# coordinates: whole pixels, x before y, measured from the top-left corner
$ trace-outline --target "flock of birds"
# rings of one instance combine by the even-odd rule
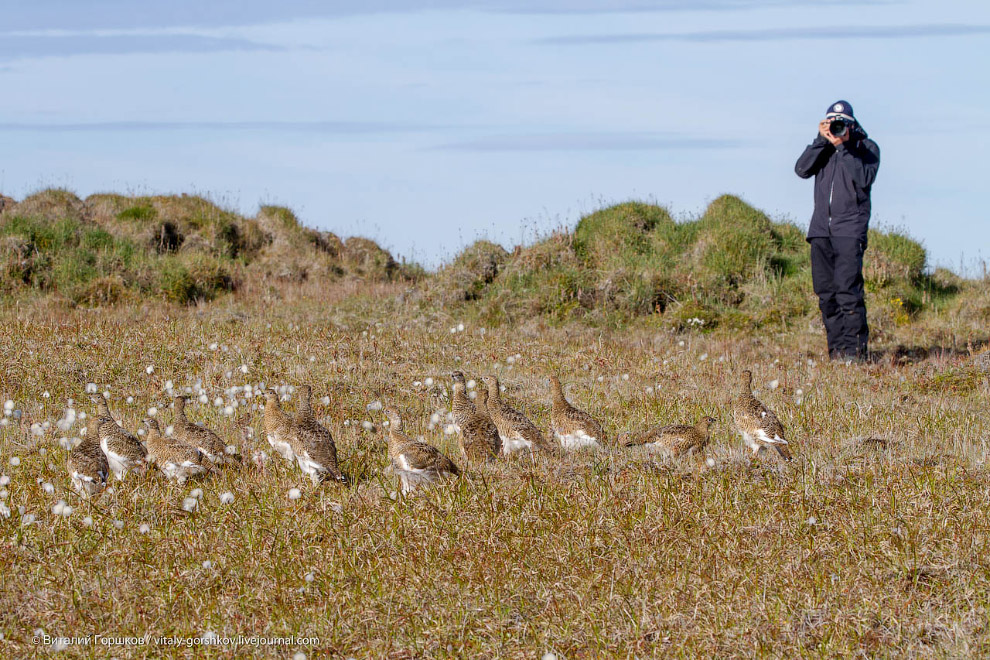
[[[156,420],[144,419],[146,430],[144,443],[114,420],[104,396],[96,393],[92,398],[99,411],[83,441],[71,450],[66,464],[74,489],[85,498],[104,490],[112,474],[119,481],[131,473],[157,469],[168,479],[183,483],[188,479],[216,472],[219,466],[239,466],[243,459],[213,431],[187,419],[184,396],[174,399],[175,416],[172,435],[163,435]],[[560,380],[554,375],[548,380],[552,393],[551,426],[556,443],[551,442],[527,416],[503,400],[498,378],[487,375],[473,402],[468,395],[464,373],[454,371],[452,410],[462,461],[476,463],[496,460],[501,456],[523,451],[530,454],[600,447],[609,442],[600,423],[589,414],[572,405],[565,396]],[[267,389],[263,420],[266,439],[280,456],[297,467],[317,485],[325,481],[348,483],[339,467],[336,446],[331,432],[316,419],[311,404],[312,388],[302,385],[295,415],[284,412],[277,391]],[[425,484],[460,475],[460,470],[453,460],[428,442],[411,438],[403,432],[401,416],[391,407],[383,410],[388,419],[388,456],[404,495]],[[752,395],[752,372],[743,371],[732,404],[734,426],[755,457],[762,449],[772,447],[784,460],[792,460],[784,430],[776,415]],[[665,425],[619,439],[624,446],[642,446],[676,457],[702,451],[709,441],[714,418],[705,417],[693,425]]]

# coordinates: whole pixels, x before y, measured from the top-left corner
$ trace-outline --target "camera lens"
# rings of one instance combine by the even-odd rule
[[[848,127],[845,121],[841,119],[835,119],[830,122],[829,127],[829,132],[836,137],[843,137],[848,129]]]

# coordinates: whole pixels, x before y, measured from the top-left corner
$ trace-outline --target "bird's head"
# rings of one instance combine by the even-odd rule
[[[401,430],[402,421],[400,415],[396,411],[389,407],[383,408],[383,413],[389,421],[389,426],[390,430]]]
[[[746,387],[751,387],[753,373],[749,370],[745,370],[740,373],[739,379],[739,385]]]

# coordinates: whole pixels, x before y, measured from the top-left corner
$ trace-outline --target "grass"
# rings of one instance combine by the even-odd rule
[[[397,263],[388,252],[366,238],[350,238],[345,241],[333,234],[303,227],[289,208],[262,205],[255,217],[244,217],[203,197],[192,195],[133,197],[101,193],[82,200],[69,191],[54,189],[37,192],[0,215],[0,294],[19,299],[40,296],[53,297],[73,305],[92,307],[139,302],[149,298],[190,305],[206,302],[240,288],[275,288],[283,281],[294,285],[309,278],[329,283],[342,276],[368,280],[414,280],[422,274],[418,266]]]
[[[301,650],[313,657],[538,657],[550,650],[562,657],[741,656],[981,656],[990,652],[990,538],[986,403],[989,392],[983,298],[973,296],[959,314],[924,308],[903,325],[880,313],[873,318],[881,360],[859,369],[824,361],[822,332],[808,323],[755,334],[730,327],[675,329],[646,315],[614,328],[544,317],[489,325],[464,315],[471,307],[437,307],[398,284],[342,281],[310,291],[305,282],[271,305],[244,288],[198,308],[167,304],[119,305],[96,314],[42,298],[1,303],[0,340],[5,347],[0,394],[15,404],[0,431],[0,471],[10,479],[0,496],[12,515],[0,518],[0,653],[11,658],[41,654],[31,640],[37,628],[54,635],[290,635],[318,637],[320,642],[276,651],[283,658]],[[165,424],[172,418],[164,388],[170,379],[176,388],[197,388],[237,410],[196,403],[189,415],[217,429],[248,456],[266,447],[256,403],[233,386],[314,384],[319,414],[333,431],[352,487],[315,486],[279,458],[181,487],[154,477],[130,479],[96,501],[81,501],[70,488],[60,437],[78,437],[82,421],[62,433],[56,424],[68,407],[92,413],[84,393],[87,382],[109,390],[111,410],[133,431],[152,406]],[[380,414],[367,406],[379,400],[402,411],[408,429],[456,456],[454,439],[430,420],[449,411],[449,372],[456,367],[473,378],[497,371],[508,397],[546,430],[549,416],[548,372],[559,369],[572,401],[602,418],[609,434],[712,415],[719,421],[706,456],[670,461],[617,447],[537,460],[512,459],[469,470],[461,480],[402,499],[388,470]],[[725,384],[742,368],[754,369],[758,396],[780,415],[797,459],[785,465],[768,456],[751,462],[732,427]],[[197,649],[204,655],[269,656],[272,649]],[[102,653],[74,645],[62,656],[144,655],[121,648]],[[249,411],[254,438],[242,438],[234,418]],[[204,492],[194,513],[181,509],[194,487]],[[59,499],[75,508],[67,518],[51,513]],[[524,276],[509,261],[497,278]],[[518,257],[551,260],[551,251]]]
[[[655,324],[680,330],[690,327],[717,328],[784,330],[813,320],[818,312],[812,296],[810,263],[804,231],[790,222],[773,220],[738,197],[724,194],[713,201],[701,216],[675,221],[665,207],[639,202],[626,202],[600,209],[580,219],[573,231],[558,230],[531,245],[517,248],[510,254],[483,241],[468,247],[441,271],[433,286],[443,293],[436,299],[450,305],[465,300],[464,312],[485,323],[516,323],[536,315],[556,325],[576,320],[598,327],[620,327],[639,317],[652,317]],[[935,277],[927,272],[925,248],[899,230],[872,230],[865,260],[868,304],[905,323],[924,310],[946,307],[961,287],[944,284],[955,276]]]

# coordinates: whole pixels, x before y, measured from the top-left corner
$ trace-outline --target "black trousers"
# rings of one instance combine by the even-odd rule
[[[819,305],[826,330],[829,353],[830,357],[840,359],[862,359],[867,357],[869,332],[864,295],[863,258],[866,246],[860,238],[831,236],[810,239],[813,288],[819,299]]]

